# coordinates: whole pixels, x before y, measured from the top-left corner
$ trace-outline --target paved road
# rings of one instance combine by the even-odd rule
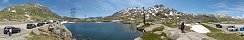
[[[29,24],[31,24],[29,23],[23,23],[21,24],[0,24],[0,40],[28,40],[24,38],[24,37],[28,36],[31,31],[32,30],[34,29],[26,29],[26,25]],[[5,34],[3,34],[3,30],[4,32],[3,28],[6,26],[13,26],[21,29],[21,32],[20,33],[16,33],[11,36],[9,36]],[[32,24],[38,24],[36,23],[31,23]],[[37,28],[33,28],[35,29],[39,28],[38,26]],[[45,24],[44,26],[46,26]]]

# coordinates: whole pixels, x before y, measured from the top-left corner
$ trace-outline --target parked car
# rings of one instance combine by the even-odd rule
[[[216,24],[214,25],[218,28],[222,28],[222,25],[218,24]]]
[[[37,26],[39,27],[45,25],[47,23],[38,23]]]
[[[236,29],[235,26],[228,26],[227,30],[230,31],[238,31],[237,27]]]
[[[200,21],[196,22],[200,24],[201,22]]]
[[[34,24],[27,24],[27,29],[37,28],[36,27],[36,25]]]
[[[52,24],[52,22],[46,22],[46,24]]]
[[[7,34],[9,31],[9,29],[12,29],[12,33],[18,33],[22,30],[19,28],[18,28],[11,26],[8,26],[4,27],[4,32],[2,33]]]
[[[240,27],[240,32],[244,33],[244,27]]]

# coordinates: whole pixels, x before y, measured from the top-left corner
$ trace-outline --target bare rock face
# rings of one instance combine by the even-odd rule
[[[59,23],[54,23],[54,24],[49,26],[49,31],[53,32],[54,33],[60,37],[63,38],[71,38],[72,40],[73,36],[72,38],[72,34],[67,28],[63,27],[65,26]]]
[[[33,29],[32,32],[32,34],[36,35],[40,35],[42,32],[37,29]]]
[[[166,37],[162,36],[159,37],[163,40],[166,40]]]
[[[193,32],[187,32],[189,33],[185,33],[179,36],[181,37],[176,40],[190,40],[188,39],[193,40],[217,40],[215,39],[207,36],[207,35],[199,33]]]
[[[166,28],[162,31],[166,33],[166,35],[168,35],[171,39],[176,40],[216,40],[216,39],[209,37],[205,34],[198,33],[194,32],[182,33],[181,32],[179,29],[175,28],[164,27]]]
[[[42,32],[42,35],[49,36],[51,35],[45,32]]]
[[[165,34],[167,35],[172,39],[176,39],[180,37],[181,33],[181,31],[175,28],[173,28],[165,27],[163,31],[163,32],[167,33]]]
[[[133,40],[142,40],[142,38],[140,37],[138,37]]]
[[[49,24],[40,28],[36,29],[33,29],[33,31],[31,31],[33,35],[41,38],[49,38],[47,39],[41,39],[44,40],[75,40],[75,38],[73,37],[71,32],[63,25],[59,23],[52,23],[54,24]]]
[[[151,26],[147,27],[144,29],[146,32],[153,31],[153,30],[162,26],[161,24],[156,24],[152,25],[149,25]]]

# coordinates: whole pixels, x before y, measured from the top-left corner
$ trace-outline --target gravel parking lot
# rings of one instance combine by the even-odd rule
[[[28,40],[23,38],[23,37],[28,36],[31,31],[31,30],[39,28],[40,27],[38,27],[31,29],[26,29],[26,25],[29,24],[38,24],[36,23],[24,23],[20,24],[0,24],[0,39],[3,40]],[[21,30],[21,32],[20,33],[16,33],[11,36],[7,36],[9,35],[3,33],[4,29],[4,27],[6,27],[7,26],[13,26],[17,28],[20,28]],[[46,26],[45,24],[44,26]]]
[[[214,28],[216,28],[222,30],[226,32],[231,32],[227,30],[227,27],[230,26],[234,26],[239,30],[237,31],[231,31],[234,32],[239,32],[240,28],[243,27],[244,27],[244,24],[219,24],[222,25],[222,28],[218,28],[214,25],[216,24],[206,24]]]

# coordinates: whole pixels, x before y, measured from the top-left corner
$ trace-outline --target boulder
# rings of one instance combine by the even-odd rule
[[[37,30],[44,32],[48,32],[48,28],[40,28]]]
[[[179,38],[180,34],[181,36],[181,31],[176,28],[173,28],[165,27],[163,31],[165,33],[167,33],[165,34],[171,38],[171,39],[175,39]]]
[[[33,29],[32,32],[32,34],[36,35],[40,35],[42,32],[37,29]]]
[[[163,36],[159,37],[163,40],[165,40],[167,39]]]
[[[138,37],[133,40],[142,40],[142,38],[140,37]]]
[[[158,35],[160,35],[164,32],[160,31],[155,31],[157,32],[152,32]]]
[[[42,32],[42,35],[49,36],[51,35],[45,32]]]
[[[56,34],[60,34],[60,30],[54,30],[55,35]]]

